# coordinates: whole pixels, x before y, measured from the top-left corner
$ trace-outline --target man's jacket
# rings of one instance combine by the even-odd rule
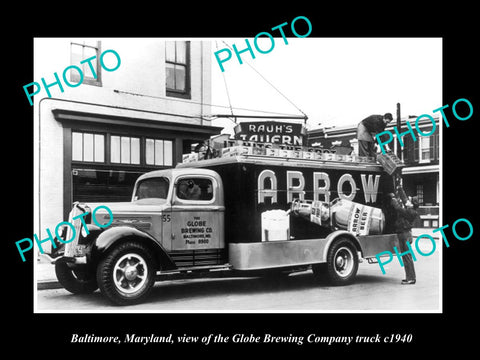
[[[396,232],[401,232],[411,230],[413,223],[417,217],[417,211],[413,208],[405,208],[401,205],[399,201],[393,198],[391,204],[394,210],[393,215],[394,216],[393,223],[393,230]]]
[[[374,142],[373,134],[379,133],[385,130],[386,125],[383,120],[383,115],[371,115],[360,122],[357,128],[357,139],[367,141]]]

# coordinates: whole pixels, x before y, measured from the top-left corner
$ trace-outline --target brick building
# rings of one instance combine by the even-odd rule
[[[416,227],[437,228],[439,224],[440,175],[440,154],[439,119],[435,118],[436,129],[431,136],[416,136],[416,141],[408,134],[402,137],[405,146],[401,149],[401,158],[405,164],[402,172],[403,176],[404,188],[407,194],[412,196],[417,195],[420,203],[419,212],[421,221]],[[343,154],[358,153],[356,134],[357,123],[348,126],[316,129],[308,131],[308,146],[321,146],[326,149],[334,149],[338,153]],[[423,118],[418,121],[419,130],[426,134],[432,130],[433,124],[429,119]],[[394,119],[386,129],[391,131],[394,135],[394,140],[390,144],[390,149],[397,153],[398,142],[393,127],[397,125]],[[414,129],[416,117],[401,120],[402,128],[401,133],[407,130],[406,121],[409,121]]]

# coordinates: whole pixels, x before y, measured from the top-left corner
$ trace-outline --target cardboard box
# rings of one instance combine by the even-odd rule
[[[255,155],[266,155],[266,148],[264,147],[253,147],[252,150],[252,154]]]
[[[183,154],[182,157],[182,162],[185,163],[194,162],[198,160],[199,156],[199,154],[197,153],[191,153],[187,154]]]
[[[315,152],[309,151],[303,151],[303,159],[315,159]]]
[[[269,156],[278,157],[279,155],[279,149],[277,148],[266,148],[266,155]]]
[[[251,155],[253,152],[253,148],[249,146],[234,146],[230,147],[227,147],[222,149],[222,157],[234,156],[247,155]]]
[[[287,158],[293,157],[292,156],[292,150],[280,149],[279,150],[278,156],[280,157]]]

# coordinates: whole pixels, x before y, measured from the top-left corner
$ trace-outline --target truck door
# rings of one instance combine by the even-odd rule
[[[219,203],[219,185],[215,178],[208,176],[192,175],[177,177],[174,187],[171,212],[172,242],[171,250],[182,250],[215,249],[224,248],[224,205]]]

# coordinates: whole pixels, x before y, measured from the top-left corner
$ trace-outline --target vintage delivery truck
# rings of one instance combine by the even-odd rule
[[[383,211],[386,194],[393,191],[393,178],[375,161],[357,161],[327,154],[322,158],[292,158],[276,156],[230,153],[222,157],[179,164],[176,168],[154,171],[140,176],[136,182],[130,203],[74,204],[69,220],[77,231],[67,228],[62,238],[69,241],[63,246],[59,246],[52,256],[59,282],[69,291],[75,293],[93,292],[98,288],[115,304],[126,305],[143,301],[156,281],[164,275],[179,274],[195,276],[198,272],[237,276],[289,273],[298,270],[313,270],[314,276],[325,277],[336,285],[349,284],[355,279],[360,258],[375,259],[376,254],[383,251],[393,251],[397,238],[395,234],[389,234],[388,223]],[[101,204],[104,208],[96,211],[94,220],[91,211]],[[110,226],[104,228],[97,225],[111,222]],[[111,213],[104,211],[107,206]]]

